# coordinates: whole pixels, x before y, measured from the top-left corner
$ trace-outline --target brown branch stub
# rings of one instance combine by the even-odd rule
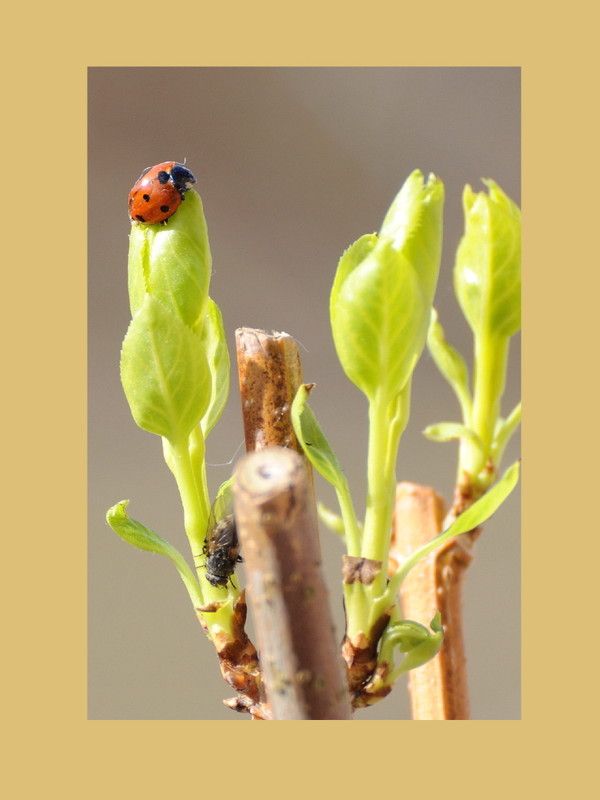
[[[441,613],[444,630],[444,644],[435,659],[409,673],[409,686],[413,719],[424,720],[469,719],[469,707],[465,652],[462,619],[462,584],[465,571],[472,558],[470,550],[472,540],[466,535],[448,543],[433,553],[413,569],[404,582],[401,593],[404,617],[428,625],[437,610]],[[444,501],[431,487],[401,482],[397,487],[394,526],[390,556],[390,568],[393,572],[416,548],[430,540],[441,531],[444,523]]]
[[[362,557],[342,555],[342,575],[344,584],[361,583],[364,585],[370,585],[381,570],[383,562]]]
[[[362,707],[372,704],[375,700],[368,701],[364,689],[372,682],[377,665],[377,654],[380,638],[390,619],[390,615],[387,613],[381,616],[368,635],[362,632],[352,638],[345,636],[342,646],[342,654],[347,666],[347,673],[349,686],[352,697],[352,703],[355,708]],[[389,692],[387,691],[376,699],[379,699]]]
[[[291,419],[291,406],[296,393],[302,382],[302,371],[298,345],[292,337],[282,332],[269,332],[258,329],[244,327],[236,330],[236,349],[246,448],[248,452],[275,445],[289,448],[302,452],[293,430]]]
[[[321,573],[317,523],[311,484],[303,459],[290,449],[272,447],[244,456],[237,465],[234,498],[236,522],[248,580],[248,595],[256,626],[262,674],[272,719],[350,719],[351,713],[348,689],[331,619],[326,587]]]
[[[232,620],[232,629],[230,635],[224,634],[213,638],[222,675],[226,682],[239,693],[238,697],[224,702],[231,709],[250,712],[253,717],[263,719],[268,713],[266,707],[257,651],[245,632],[247,609],[244,590],[235,601]],[[218,603],[197,608],[199,620],[205,630],[206,626],[203,615],[217,610]]]

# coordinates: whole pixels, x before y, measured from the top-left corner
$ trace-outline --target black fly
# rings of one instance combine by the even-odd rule
[[[214,586],[221,586],[225,587],[233,574],[237,563],[242,561],[239,551],[239,547],[235,517],[231,514],[224,517],[210,527],[206,537],[203,552],[206,557],[205,567],[206,571],[206,579]]]

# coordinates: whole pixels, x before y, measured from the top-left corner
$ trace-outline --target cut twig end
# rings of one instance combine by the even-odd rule
[[[236,350],[246,447],[247,451],[258,450],[268,446],[279,445],[301,452],[291,422],[291,406],[297,391],[302,382],[302,374],[299,350],[296,342],[288,333],[240,327],[236,332]]]

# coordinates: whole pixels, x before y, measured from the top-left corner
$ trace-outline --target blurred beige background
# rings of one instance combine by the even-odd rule
[[[346,379],[335,356],[328,323],[328,294],[338,259],[344,248],[361,234],[377,229],[391,200],[412,168],[438,173],[446,185],[444,252],[436,303],[450,339],[465,354],[470,351],[470,335],[452,293],[452,264],[462,227],[461,192],[466,182],[481,190],[480,177],[492,177],[520,204],[520,71],[516,68],[168,68],[93,68],[89,74],[89,717],[99,719],[246,719],[223,708],[221,698],[232,695],[220,677],[214,652],[200,631],[184,588],[170,562],[124,545],[104,524],[105,510],[120,499],[131,498],[130,513],[187,552],[177,490],[162,459],[159,439],[135,427],[118,380],[119,349],[129,318],[126,281],[128,223],[126,193],[143,168],[163,160],[187,160],[205,204],[214,263],[211,293],[222,308],[232,356],[232,393],[224,417],[208,441],[208,462],[217,465],[231,460],[242,441],[233,340],[234,328],[244,325],[285,330],[302,341],[305,379],[319,384],[310,400],[348,475],[359,509],[364,509],[366,441],[366,401]],[[520,718],[520,569],[519,500],[517,492],[486,527],[467,579],[465,621],[473,719],[511,719]],[[426,353],[415,375],[411,421],[401,446],[397,477],[431,484],[448,497],[454,482],[456,446],[429,443],[420,433],[431,422],[458,419],[457,403]],[[342,548],[332,533],[322,530],[324,559],[339,636],[343,623],[339,574]],[[386,700],[359,715],[357,719],[398,719],[410,717],[404,680]],[[505,412],[519,400],[520,354],[516,340],[512,346]],[[231,465],[208,468],[212,490],[231,473]],[[507,452],[506,464],[518,454],[518,441]],[[320,496],[333,503],[328,487],[320,483]]]

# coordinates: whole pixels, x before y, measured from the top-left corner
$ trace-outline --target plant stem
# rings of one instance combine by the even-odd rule
[[[488,333],[475,335],[474,373],[474,392],[472,412],[469,426],[477,435],[482,442],[485,455],[489,457],[496,424],[500,411],[500,401],[504,390],[509,344],[509,338],[493,336]],[[459,479],[464,471],[470,476],[473,482],[477,482],[481,471],[485,466],[475,447],[465,439],[461,447],[459,462]],[[489,482],[489,478],[485,475],[483,480]]]
[[[369,405],[369,433],[367,474],[368,478],[368,493],[363,536],[362,555],[367,558],[375,560],[382,560],[385,547],[385,540],[389,534],[393,503],[393,488],[395,480],[394,470],[395,464],[390,464],[388,456],[388,444],[390,420],[388,410],[389,404],[378,397]]]
[[[234,493],[236,520],[248,578],[248,593],[256,625],[264,684],[273,719],[351,719],[350,700],[330,614],[326,587],[320,568],[320,552],[311,479],[302,458],[295,452],[282,448],[269,448],[245,456],[237,467]]]
[[[210,507],[203,469],[194,469],[194,462],[198,463],[199,456],[203,466],[203,442],[201,454],[194,452],[187,440],[170,444],[170,464],[178,486],[184,512],[184,525],[192,550],[193,555],[197,559],[202,553],[208,526]],[[205,569],[199,564],[196,569],[202,592],[204,603],[224,604],[228,599],[233,600],[226,588],[212,585],[206,578]],[[206,617],[208,629],[213,639],[215,634],[224,630],[230,633],[231,625],[231,610],[223,606]],[[236,597],[240,591],[235,591]]]
[[[362,556],[387,564],[390,541],[396,479],[395,469],[400,439],[408,421],[411,386],[410,380],[393,405],[378,396],[371,402],[369,410],[368,491],[362,549]],[[384,570],[372,585],[375,592],[383,591],[385,581]]]

